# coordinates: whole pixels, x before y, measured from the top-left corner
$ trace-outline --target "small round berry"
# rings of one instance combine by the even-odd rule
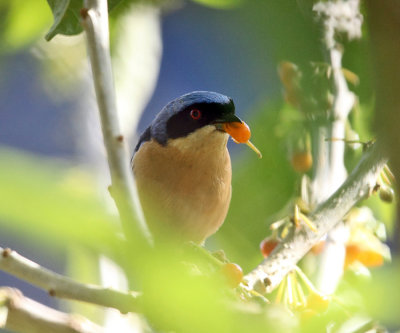
[[[293,153],[291,160],[291,162],[293,169],[297,172],[304,173],[311,169],[313,161],[312,160],[312,156],[310,152],[306,151],[301,151],[303,152],[297,152]]]
[[[261,253],[262,253],[264,257],[268,257],[270,253],[274,250],[278,243],[278,240],[275,238],[268,237],[261,241],[260,246]]]
[[[381,187],[379,191],[379,196],[382,201],[389,203],[393,202],[394,196],[394,192],[392,188],[388,187]]]
[[[321,240],[323,241],[320,241],[311,248],[311,252],[315,255],[317,255],[321,253],[324,248],[325,244],[325,241]]]
[[[222,266],[221,271],[222,274],[224,278],[230,287],[235,288],[239,285],[243,278],[243,273],[242,269],[238,264],[232,263],[227,263]]]

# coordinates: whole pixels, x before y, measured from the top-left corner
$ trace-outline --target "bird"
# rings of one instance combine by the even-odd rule
[[[231,161],[227,146],[229,135],[238,143],[246,143],[261,156],[256,147],[249,142],[250,134],[249,126],[235,115],[235,106],[232,99],[219,93],[206,91],[195,91],[183,95],[171,101],[159,112],[151,123],[140,136],[132,157],[131,163],[140,201],[147,224],[155,239],[173,239],[177,241],[190,241],[201,244],[210,236],[216,232],[225,220],[231,200],[231,180],[232,176]]]

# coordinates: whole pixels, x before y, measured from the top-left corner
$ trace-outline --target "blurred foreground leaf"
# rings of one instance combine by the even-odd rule
[[[288,312],[282,311],[277,314],[274,306],[240,299],[234,289],[230,289],[224,280],[218,278],[218,270],[212,274],[201,274],[187,268],[196,267],[193,263],[183,262],[177,258],[175,253],[166,248],[161,251],[157,250],[157,255],[152,257],[150,265],[144,265],[141,271],[143,288],[143,310],[151,325],[158,331],[166,331],[200,333],[207,332],[231,333],[236,332],[283,332],[294,326],[297,321],[291,319]]]
[[[398,287],[398,283],[400,274],[400,263],[398,259],[395,259],[393,264],[385,266],[381,268],[372,271],[373,279],[363,279],[356,276],[351,280],[352,284],[364,299],[366,312],[373,318],[377,318],[386,325],[398,328],[400,324],[399,312],[400,302],[400,292]]]
[[[25,154],[0,147],[0,225],[3,230],[5,229],[31,241],[58,247],[75,242],[98,249],[105,249],[114,243],[117,230],[114,218],[106,213],[104,206],[97,197],[95,191],[96,185],[89,176],[81,171],[66,168],[62,163],[51,161],[35,156]]]
[[[14,0],[12,1],[4,1],[0,3],[0,16],[2,19],[0,23],[0,49],[7,52],[12,51],[18,48],[22,47],[38,38],[43,32],[51,21],[51,14],[45,2],[36,0],[32,1],[20,0]]]

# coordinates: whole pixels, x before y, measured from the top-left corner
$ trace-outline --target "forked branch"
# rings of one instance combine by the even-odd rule
[[[109,288],[104,288],[96,285],[80,283],[72,279],[51,271],[7,248],[4,249],[0,247],[0,269],[6,272],[48,292],[52,296],[60,298],[81,301],[117,309],[124,313],[136,311],[138,307],[138,294],[121,292],[117,290]]]

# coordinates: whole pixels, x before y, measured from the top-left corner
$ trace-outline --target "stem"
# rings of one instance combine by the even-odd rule
[[[87,49],[90,60],[99,111],[104,142],[107,153],[112,185],[111,192],[117,206],[125,233],[128,239],[133,239],[140,245],[147,245],[151,244],[151,237],[144,219],[143,213],[140,208],[140,204],[129,161],[125,139],[121,132],[118,118],[109,48],[109,36],[108,19],[107,0],[85,0],[85,4],[86,8],[81,11],[83,27],[86,33],[87,41]]]
[[[317,205],[324,201],[337,190],[347,177],[347,172],[344,164],[345,142],[325,139],[344,139],[347,118],[355,102],[355,96],[348,88],[347,83],[342,71],[342,65],[343,47],[337,43],[336,38],[337,32],[345,33],[349,36],[359,36],[361,25],[357,25],[359,18],[358,0],[349,0],[351,1],[320,2],[315,5],[314,9],[324,28],[324,44],[332,77],[333,104],[328,117],[320,124],[314,124],[318,129],[313,131],[314,135],[313,145],[314,157],[316,161],[322,161],[316,165],[311,183],[312,193],[312,204]],[[324,294],[329,294],[333,293],[343,273],[345,254],[345,244],[349,236],[348,227],[343,223],[338,223],[327,235],[323,251],[319,257],[319,262],[316,277],[317,288]],[[344,24],[342,20],[348,20]]]
[[[113,289],[100,287],[96,285],[79,283],[70,278],[61,275],[51,271],[28,259],[9,249],[4,249],[0,247],[0,269],[8,273],[29,283],[47,291],[52,296],[66,299],[77,300],[117,309],[124,313],[135,311],[138,309],[138,299],[137,294],[121,292]]]
[[[15,332],[41,332],[64,333],[104,333],[103,328],[81,316],[68,314],[55,310],[24,296],[19,290],[11,288],[0,288],[0,327]]]
[[[376,179],[387,161],[387,157],[383,156],[378,145],[376,144],[369,148],[357,166],[342,185],[330,198],[320,205],[311,213],[309,217],[316,227],[318,232],[311,231],[308,227],[299,228],[287,236],[283,242],[279,244],[267,258],[244,278],[250,289],[254,289],[260,292],[270,292],[278,285],[285,275],[291,271],[299,260],[328,232],[339,223],[350,209],[357,203],[372,193],[376,184]]]
[[[319,261],[316,279],[317,288],[324,294],[329,294],[333,293],[343,273],[344,262],[345,258],[345,244],[349,235],[348,228],[343,223],[339,223],[328,233],[323,251],[319,257]],[[313,195],[316,205],[320,203],[337,190],[346,178],[347,174],[344,164],[345,142],[328,140],[328,141],[320,137],[316,144],[320,145],[323,140],[324,149],[318,149],[316,150],[324,155],[316,157],[319,159],[323,158],[326,162],[322,171],[324,177],[319,177],[312,180]],[[339,47],[328,50],[328,51],[333,80],[333,89],[334,97],[333,106],[331,112],[333,120],[327,123],[326,131],[330,138],[345,138],[345,126],[348,115],[354,105],[355,97],[348,89],[342,70],[342,52]],[[317,170],[317,175],[321,174],[321,170]]]
[[[355,103],[355,96],[348,88],[347,83],[342,70],[342,65],[343,47],[337,43],[335,35],[341,29],[342,23],[342,18],[337,16],[337,10],[342,16],[350,7],[350,21],[357,22],[359,18],[359,5],[358,0],[352,0],[347,3],[342,1],[328,3],[324,6],[320,7],[318,14],[325,13],[322,17],[324,29],[324,37],[326,50],[330,67],[332,70],[332,88],[334,97],[333,104],[331,111],[332,121],[328,122],[328,126],[327,130],[331,138],[345,138],[345,129],[348,116]],[[316,284],[318,289],[325,294],[332,294],[335,290],[343,274],[344,261],[346,256],[345,245],[349,236],[349,231],[347,226],[343,223],[338,223],[328,234],[326,239],[324,248],[319,258],[318,268],[316,276]],[[325,188],[325,194],[331,195],[343,182],[346,179],[347,173],[344,163],[345,141],[333,141],[331,140],[326,143],[327,155],[318,158],[327,158],[328,163],[324,181],[320,179],[313,182],[313,186],[315,198],[327,198],[320,194],[321,189]],[[361,25],[354,24],[345,28],[344,32],[351,36],[359,36],[361,33]]]

